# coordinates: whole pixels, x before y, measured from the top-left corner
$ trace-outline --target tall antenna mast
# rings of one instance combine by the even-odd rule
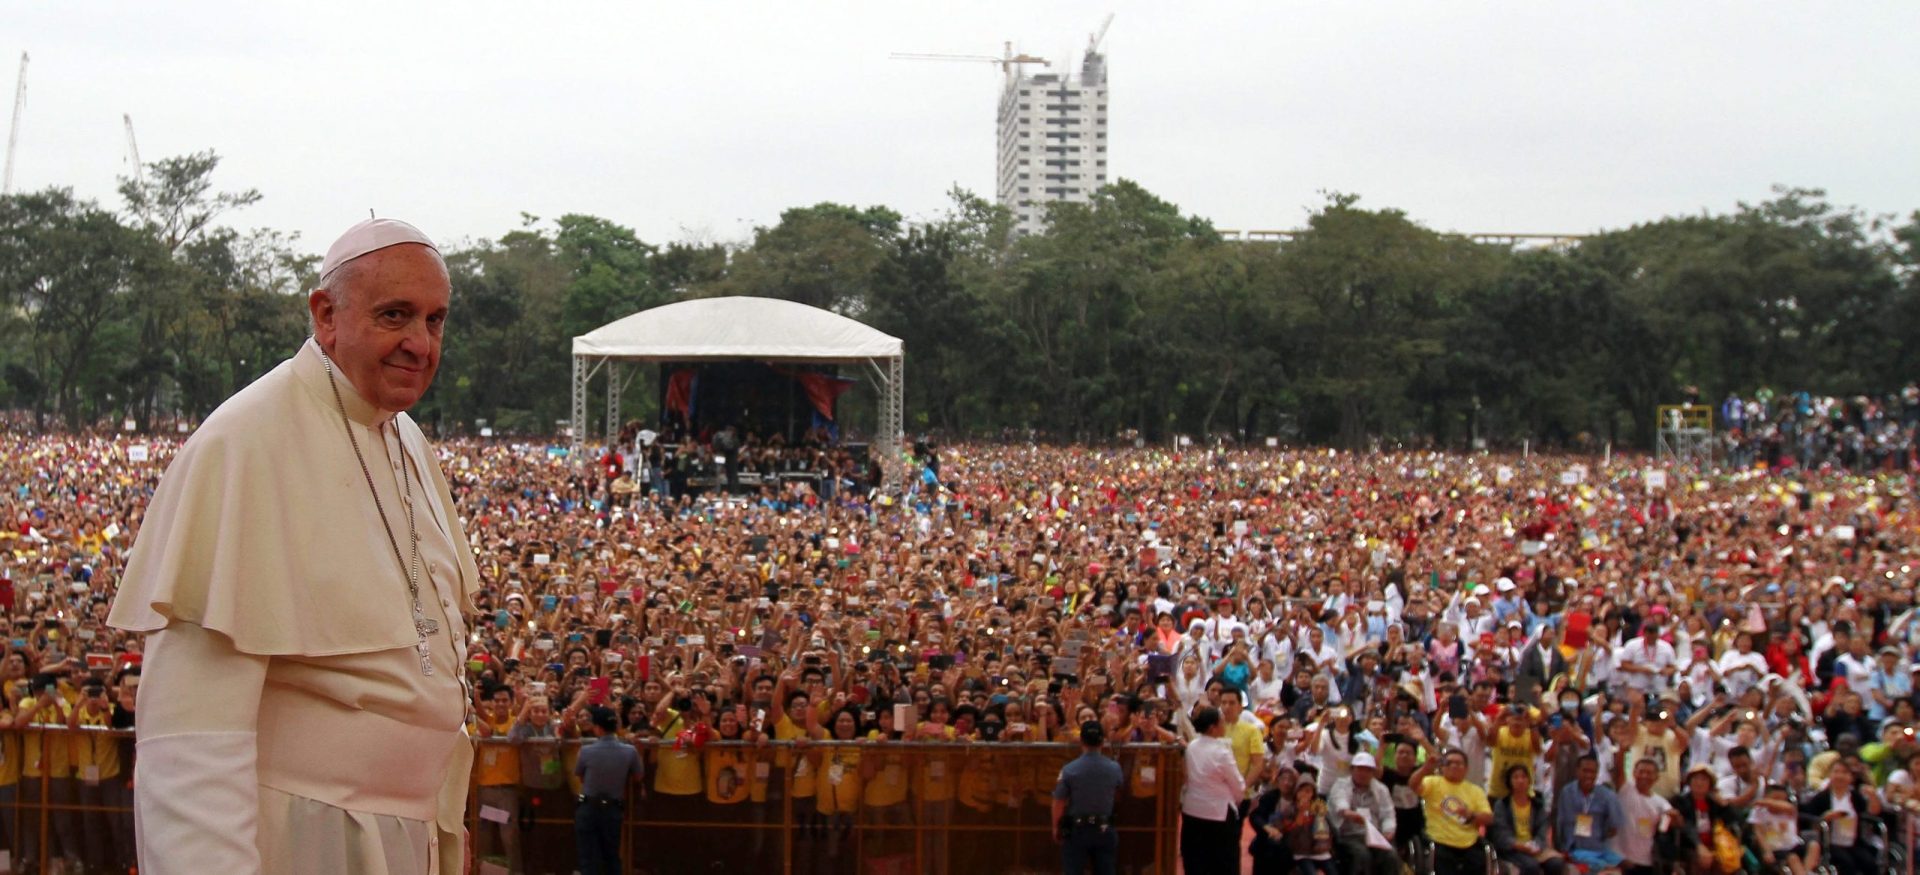
[[[4,177],[0,179],[0,195],[11,194],[14,166],[14,161],[26,90],[25,75],[29,59],[28,53],[23,51],[21,59],[14,106],[12,116],[5,160]]]

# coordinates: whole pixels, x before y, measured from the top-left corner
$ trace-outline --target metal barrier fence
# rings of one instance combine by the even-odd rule
[[[133,732],[92,727],[25,727],[0,733],[0,864],[0,871],[21,872],[23,863],[32,862],[37,872],[51,872],[50,861],[67,859],[66,871],[127,871],[134,863],[131,768]]]
[[[630,796],[622,833],[622,865],[634,875],[736,871],[869,874],[1058,872],[1061,852],[1051,839],[1050,798],[1060,768],[1080,753],[1077,746],[1056,744],[852,742],[710,743],[697,749],[680,749],[669,743],[644,746],[646,797]],[[475,843],[476,871],[570,872],[575,870],[573,812],[579,785],[571,778],[579,742],[478,742],[470,829]],[[1175,872],[1182,749],[1172,745],[1128,745],[1109,748],[1126,777],[1114,810],[1121,872]],[[516,771],[522,779],[510,786],[486,783],[489,770],[497,781]],[[520,762],[506,766],[508,752]]]
[[[1080,753],[1075,745],[1010,743],[792,742],[714,742],[692,750],[642,742],[645,795],[630,792],[622,830],[622,864],[630,875],[737,871],[874,875],[1058,871],[1060,854],[1050,835],[1050,796],[1060,768]],[[29,860],[45,873],[58,858],[69,860],[65,871],[127,871],[134,863],[131,731],[45,727],[0,732],[0,871],[17,871]],[[515,742],[478,739],[467,824],[474,846],[476,875],[499,872],[570,873],[577,869],[573,816],[580,787],[572,772],[581,742],[537,739]],[[1173,745],[1122,745],[1108,748],[1126,776],[1114,810],[1121,872],[1175,872],[1182,749]]]

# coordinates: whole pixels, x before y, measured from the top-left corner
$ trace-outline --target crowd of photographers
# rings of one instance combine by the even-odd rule
[[[510,871],[568,871],[532,824],[567,817],[580,791],[572,760],[597,708],[611,709],[615,736],[641,744],[645,776],[630,796],[639,823],[803,823],[797,857],[822,871],[864,870],[905,853],[947,864],[981,850],[948,842],[958,824],[1020,825],[1047,837],[1047,796],[1085,721],[1100,721],[1127,774],[1115,822],[1149,827],[1161,792],[1181,783],[1182,743],[1219,738],[1242,777],[1229,854],[1264,871],[1396,870],[1402,859],[1480,875],[1489,856],[1526,875],[1566,871],[1873,871],[1904,852],[1916,754],[1913,686],[1915,518],[1907,471],[1772,465],[1706,473],[1636,461],[1250,449],[1112,449],[971,445],[920,449],[901,464],[900,489],[877,491],[852,458],[832,453],[821,477],[774,477],[693,491],[647,472],[655,447],[576,462],[543,446],[449,439],[439,447],[486,584],[473,622],[480,858]],[[131,754],[125,738],[83,729],[131,725],[140,644],[101,623],[115,574],[172,444],[151,439],[5,437],[6,581],[0,592],[16,627],[0,664],[0,804],[71,803],[41,830],[34,807],[0,819],[15,868],[41,851],[102,872],[128,865],[129,823],[102,809],[125,806]],[[646,871],[695,871],[717,861],[764,859],[775,831],[755,828],[747,838],[691,843],[659,829],[635,835],[635,865]],[[1152,870],[1151,844],[1123,844],[1122,869]],[[1028,757],[1028,742],[1062,743]]]

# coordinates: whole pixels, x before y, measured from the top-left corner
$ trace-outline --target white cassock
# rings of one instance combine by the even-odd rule
[[[411,418],[380,413],[337,374],[337,385],[402,557],[410,557],[403,467],[396,433],[412,463],[412,493],[420,551],[419,606],[439,630],[428,637],[434,673],[422,672],[407,581],[355,455],[316,345],[310,339],[298,353],[215,410],[171,463],[149,507],[109,619],[116,628],[149,632],[137,716],[136,829],[142,875],[307,875],[419,875],[460,872],[471,748],[464,729],[465,612],[477,587],[477,569],[433,451]]]

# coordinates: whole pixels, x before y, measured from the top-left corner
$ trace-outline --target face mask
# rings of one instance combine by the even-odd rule
[[[1578,700],[1570,699],[1560,701],[1560,707],[1563,712],[1570,713],[1577,711],[1579,704]]]

